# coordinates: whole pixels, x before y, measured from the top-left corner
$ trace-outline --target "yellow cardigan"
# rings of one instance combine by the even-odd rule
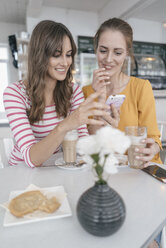
[[[149,137],[153,138],[159,145],[161,149],[162,147],[160,139],[160,133],[158,129],[156,117],[155,102],[151,85],[149,81],[134,77],[130,77],[130,79],[126,87],[120,94],[122,94],[126,95],[126,98],[124,102],[121,106],[120,113],[120,119],[118,127],[121,131],[124,131],[126,125],[127,126],[145,126],[147,127],[148,137]],[[91,85],[89,85],[82,88],[85,97],[86,98],[91,94],[94,92]],[[156,154],[152,161],[158,163],[162,163],[159,154]]]

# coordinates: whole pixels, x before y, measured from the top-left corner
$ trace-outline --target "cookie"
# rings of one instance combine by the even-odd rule
[[[10,211],[14,216],[18,217],[22,217],[27,214],[31,213],[37,210],[43,211],[48,213],[52,213],[53,212],[58,208],[59,208],[60,204],[61,203],[57,202],[56,197],[52,197],[51,199],[47,199],[39,190],[34,190],[36,191],[30,191],[23,193],[16,197],[11,200],[8,207]]]
[[[37,191],[30,191],[23,193],[16,197],[11,200],[8,207],[11,213],[17,217],[21,217],[25,215],[26,214],[31,213],[39,208],[39,207],[45,199],[45,197],[40,191],[36,190]]]
[[[52,197],[51,199],[47,199],[43,201],[41,205],[39,206],[39,210],[44,211],[48,213],[52,213],[53,212],[60,207],[60,203],[58,202],[57,201],[56,197]]]

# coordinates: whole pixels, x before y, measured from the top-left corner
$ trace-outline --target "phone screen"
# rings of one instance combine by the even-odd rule
[[[118,108],[119,108],[124,101],[126,96],[124,95],[110,95],[107,100],[106,103],[107,104],[109,105],[114,104],[115,107]]]
[[[152,166],[147,167],[141,170],[149,174],[159,180],[163,182],[164,183],[166,183],[166,170],[163,169],[156,165],[152,165]]]

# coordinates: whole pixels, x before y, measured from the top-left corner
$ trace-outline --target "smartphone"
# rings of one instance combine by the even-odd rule
[[[166,183],[166,170],[164,169],[163,168],[166,167],[165,165],[156,165],[156,163],[153,164],[155,165],[151,165],[141,170],[147,173],[153,177],[164,183]],[[162,168],[159,166],[165,166]]]
[[[107,100],[106,103],[106,104],[110,105],[115,104],[113,105],[117,108],[121,108],[120,107],[124,101],[126,97],[125,95],[110,95]]]

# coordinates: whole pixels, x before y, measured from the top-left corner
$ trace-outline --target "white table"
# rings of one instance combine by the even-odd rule
[[[93,185],[94,179],[92,172],[88,170],[68,171],[53,167],[45,168],[38,168],[32,169],[22,165],[15,167],[7,167],[0,170],[0,190],[1,188],[0,199],[0,203],[7,201],[9,196],[10,191],[25,189],[28,185],[32,183],[40,187],[50,187],[59,185],[63,185],[68,195],[68,199],[73,213],[72,217],[63,218],[59,219],[39,222],[10,227],[4,227],[3,222],[5,210],[0,207],[0,247],[5,248],[9,248],[13,247],[18,248],[47,248],[63,248],[67,247],[78,248],[108,248],[135,248],[146,247],[149,242],[155,237],[166,223],[166,185],[158,181],[140,170],[125,168],[121,168],[119,173],[110,176],[109,185],[117,191],[122,197],[125,203],[127,212],[126,218],[122,227],[114,234],[108,237],[96,237],[86,232],[80,225],[76,216],[76,205],[79,197],[85,190]]]

